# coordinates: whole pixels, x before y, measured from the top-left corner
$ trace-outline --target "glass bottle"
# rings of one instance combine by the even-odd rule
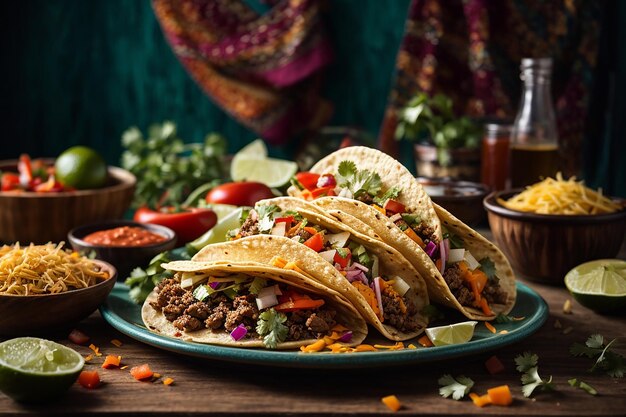
[[[546,177],[555,175],[558,169],[558,139],[555,115],[551,93],[552,58],[542,58],[536,59],[526,58],[522,60],[520,77],[524,85],[520,104],[511,135],[510,153],[511,187],[521,187],[535,183]]]
[[[491,122],[485,124],[481,150],[481,182],[489,187],[493,191],[503,190],[508,187],[509,165],[509,151],[512,126],[510,122],[501,121],[503,122]]]

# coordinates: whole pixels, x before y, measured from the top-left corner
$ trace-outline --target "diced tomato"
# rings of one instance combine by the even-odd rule
[[[132,368],[131,367],[130,373],[135,379],[140,380],[144,380],[152,377],[153,373],[148,364],[141,364],[143,365],[136,366]]]
[[[312,235],[316,234],[319,231],[314,228],[315,227],[306,226],[302,229]]]
[[[485,362],[485,366],[488,372],[492,375],[498,374],[504,371],[505,369],[504,365],[503,364],[496,355],[492,356]]]
[[[342,268],[346,268],[348,265],[351,259],[351,251],[347,248],[338,248],[336,251],[335,256],[334,254],[333,262],[337,264]]]
[[[321,306],[325,303],[323,299],[319,299],[315,300],[308,297],[303,299],[295,300],[293,299],[289,301],[279,304],[273,307],[276,311],[281,312],[288,312],[305,309],[313,309],[317,308]]]
[[[1,180],[1,191],[8,191],[18,189],[20,184],[20,180],[19,175],[12,173],[3,173]]]
[[[89,389],[93,389],[97,388],[100,384],[100,379],[98,371],[91,371],[83,370],[79,375],[78,380],[79,384],[84,387]]]
[[[285,216],[287,217],[283,217],[275,218],[274,221],[275,223],[279,223],[283,222],[287,223],[288,227],[294,220],[294,216]]]
[[[306,189],[311,190],[317,188],[317,183],[320,175],[315,173],[309,172],[300,172],[295,175],[296,180]]]
[[[315,189],[311,191],[311,197],[314,199],[319,197],[328,196],[334,196],[335,194],[334,190],[336,186],[328,186],[324,187],[320,187]]]
[[[319,232],[318,232],[304,242],[303,244],[315,251],[318,252],[322,249],[324,244],[323,233]]]
[[[102,368],[109,369],[115,367],[119,367],[121,362],[121,356],[111,355],[107,355],[106,359],[105,360],[102,365]]]
[[[384,204],[383,207],[386,211],[390,212],[393,214],[399,213],[403,213],[407,210],[403,204],[396,201],[392,199],[388,199]]]
[[[79,345],[86,345],[87,343],[90,339],[91,338],[79,330],[77,329],[73,329],[70,333],[68,337],[68,338],[71,342],[76,344]]]

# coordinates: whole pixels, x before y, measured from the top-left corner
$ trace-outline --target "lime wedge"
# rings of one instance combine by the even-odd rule
[[[477,325],[477,321],[469,321],[443,326],[429,328],[425,330],[426,334],[435,346],[441,346],[459,344],[469,342],[473,336],[476,323]]]
[[[268,158],[268,151],[264,141],[261,139],[256,139],[242,148],[235,154],[235,158],[239,156],[254,157],[260,159]]]
[[[626,309],[626,261],[615,259],[604,259],[587,262],[577,266],[568,272],[565,277],[565,284],[572,295],[578,302],[584,306],[599,312],[613,312]]]
[[[84,365],[84,360],[79,353],[70,348],[48,340],[31,337],[23,337],[13,339],[0,343],[0,390],[17,401],[28,402],[46,402],[59,398],[76,380]]]
[[[231,178],[235,181],[255,181],[263,183],[271,188],[276,187],[280,187],[288,183],[291,177],[297,172],[298,168],[297,162],[272,158],[259,158],[248,156],[241,156],[233,159],[231,166]]]
[[[215,226],[197,239],[187,244],[188,249],[194,253],[198,251],[207,245],[226,241],[226,233],[230,230],[238,228],[241,226],[240,220],[244,207],[236,207],[236,209],[217,222]]]
[[[218,222],[230,214],[238,208],[239,207],[235,205],[225,204],[208,204],[207,207],[211,209],[215,212],[217,216]]]

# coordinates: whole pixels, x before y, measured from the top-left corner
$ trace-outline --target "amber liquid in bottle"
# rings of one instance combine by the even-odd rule
[[[558,153],[558,146],[555,144],[546,144],[529,146],[521,144],[510,144],[510,160],[511,166],[518,168],[511,171],[511,183],[513,188],[526,186],[538,182],[544,178],[548,177],[552,177],[556,174],[559,160]]]

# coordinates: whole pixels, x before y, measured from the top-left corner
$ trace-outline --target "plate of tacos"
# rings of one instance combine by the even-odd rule
[[[175,352],[211,359],[276,366],[319,368],[351,368],[385,366],[441,360],[493,350],[525,338],[542,326],[549,312],[544,301],[528,287],[516,282],[509,262],[496,246],[433,202],[412,175],[401,164],[385,154],[370,148],[352,147],[335,152],[314,165],[310,172],[297,174],[286,196],[263,200],[243,213],[239,226],[226,233],[225,242],[207,245],[189,260],[174,261],[161,265],[172,274],[159,283],[141,306],[131,302],[126,285],[117,284],[101,312],[106,321],[125,334],[145,343]],[[496,332],[493,326],[477,326],[470,342],[446,346],[426,347],[424,331],[430,326],[469,320],[498,322]],[[443,310],[445,320],[433,321]]]

